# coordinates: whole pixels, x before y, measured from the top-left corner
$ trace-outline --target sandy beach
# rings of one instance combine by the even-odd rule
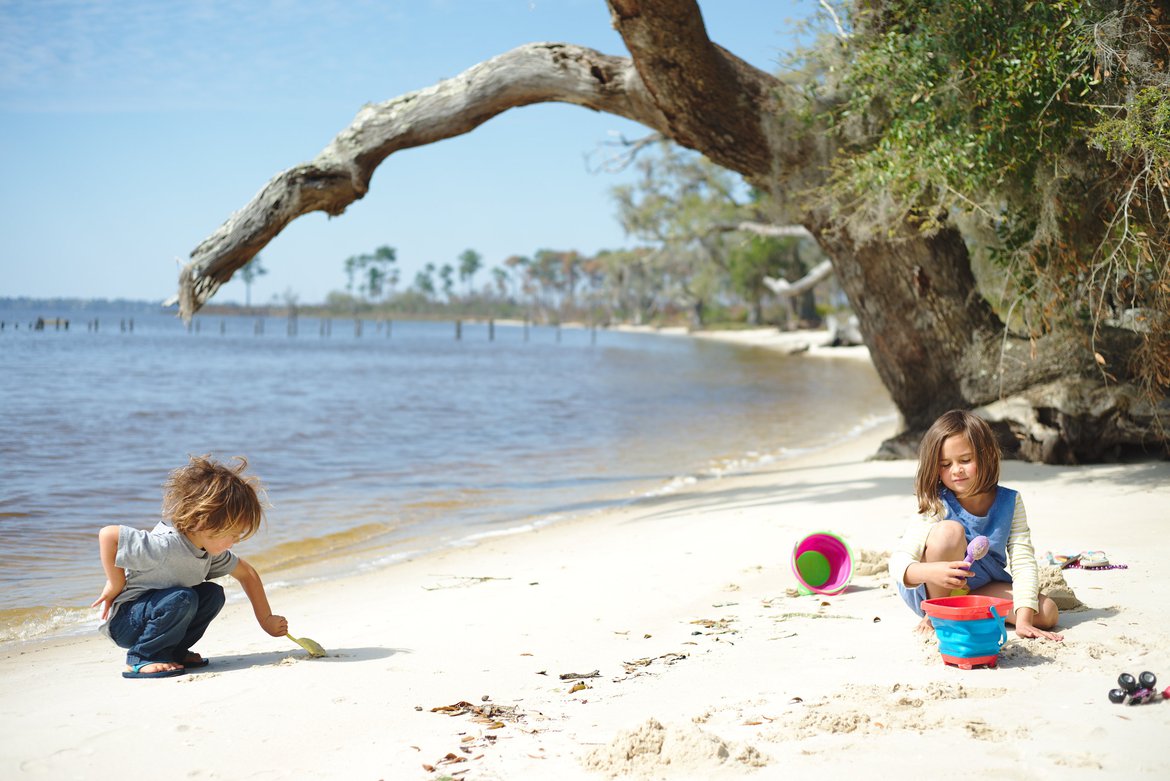
[[[1105,698],[1120,672],[1155,671],[1160,689],[1170,685],[1170,637],[1160,592],[1169,555],[1170,465],[1168,461],[1069,468],[1005,462],[1002,482],[1024,494],[1037,553],[1101,550],[1125,569],[1047,571],[1084,606],[1062,614],[1063,644],[1009,637],[995,669],[962,670],[942,663],[935,640],[913,633],[917,621],[889,586],[885,559],[913,510],[913,462],[867,460],[892,429],[884,426],[833,448],[764,466],[749,474],[704,479],[633,505],[524,533],[500,536],[346,578],[270,590],[273,609],[289,618],[291,632],[319,641],[330,655],[314,660],[292,642],[265,636],[237,592],[197,649],[213,661],[208,668],[166,680],[122,680],[122,651],[95,634],[0,646],[0,774],[3,778],[430,779],[695,779],[890,778],[907,772],[1010,779],[1170,778],[1170,758],[1161,742],[1170,732],[1170,702],[1115,706]],[[793,545],[806,535],[824,529],[847,539],[855,571],[847,591],[837,596],[801,594],[788,562]]]

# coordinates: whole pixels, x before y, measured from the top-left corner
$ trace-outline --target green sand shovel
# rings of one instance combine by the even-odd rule
[[[326,651],[314,640],[307,638],[297,638],[286,632],[285,636],[304,649],[313,657],[323,657],[327,655]]]

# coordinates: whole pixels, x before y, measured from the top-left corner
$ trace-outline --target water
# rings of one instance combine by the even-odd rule
[[[96,555],[96,530],[107,523],[149,528],[159,518],[162,482],[192,454],[245,455],[267,487],[271,506],[265,529],[237,549],[262,572],[269,587],[368,566],[385,566],[404,556],[484,535],[527,529],[668,489],[686,479],[733,471],[836,441],[893,415],[890,399],[868,362],[793,358],[760,349],[656,335],[496,324],[492,341],[486,324],[464,324],[457,342],[452,323],[395,322],[388,330],[367,322],[358,338],[352,322],[333,320],[328,335],[319,321],[301,317],[294,337],[283,319],[268,318],[259,334],[256,318],[201,316],[190,333],[169,313],[68,313],[70,330],[28,331],[27,323],[41,313],[0,309],[0,496],[0,641],[84,629],[97,624],[89,606],[105,582]]]

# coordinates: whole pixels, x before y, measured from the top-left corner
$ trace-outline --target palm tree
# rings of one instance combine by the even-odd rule
[[[449,264],[444,264],[439,270],[439,276],[442,281],[442,288],[448,302],[452,302],[454,283],[453,277],[454,273],[454,267]]]
[[[466,284],[469,297],[471,295],[473,278],[476,273],[481,267],[482,256],[473,249],[469,248],[459,255],[460,266],[459,267],[459,279]]]
[[[267,269],[263,267],[260,255],[256,255],[241,268],[240,274],[245,284],[246,292],[246,307],[251,308],[251,297],[250,292],[253,281],[258,277],[267,274]]]

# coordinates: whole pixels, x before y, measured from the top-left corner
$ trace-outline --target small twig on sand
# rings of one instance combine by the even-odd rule
[[[461,588],[489,581],[498,580],[511,580],[511,577],[475,576],[433,576],[436,577],[443,577],[458,581],[458,582],[446,585],[438,585],[431,587],[423,586],[423,590],[438,590],[450,588]]]

